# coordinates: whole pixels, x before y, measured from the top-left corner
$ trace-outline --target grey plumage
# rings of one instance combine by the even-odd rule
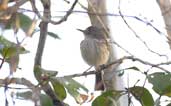
[[[109,49],[108,45],[109,47],[107,40],[106,40],[102,29],[100,29],[94,26],[91,26],[89,27],[85,30],[77,29],[82,32],[83,32],[85,37],[83,41],[81,42],[80,47],[81,53],[84,60],[88,65],[93,66],[94,66],[97,71],[98,71],[100,65],[106,64],[109,58]],[[104,87],[102,82],[102,78],[101,73],[97,73],[99,74],[96,74],[96,82],[95,89],[98,90],[103,90]],[[100,84],[101,82],[102,84]]]

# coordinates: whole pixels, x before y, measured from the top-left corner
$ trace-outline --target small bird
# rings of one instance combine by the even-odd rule
[[[82,56],[84,60],[88,65],[96,67],[95,68],[97,72],[100,68],[100,66],[106,64],[109,58],[109,45],[106,39],[105,38],[104,32],[103,32],[104,30],[99,28],[95,26],[91,26],[89,27],[88,28],[84,30],[80,29],[76,29],[78,30],[82,32],[83,32],[84,36],[85,36],[84,40],[80,43],[80,48]],[[96,74],[95,90],[104,90],[104,86],[102,78],[102,73],[100,72]]]

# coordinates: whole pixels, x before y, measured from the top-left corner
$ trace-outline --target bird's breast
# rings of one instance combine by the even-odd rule
[[[106,42],[102,42],[96,39],[85,39],[81,42],[80,46],[81,52],[83,58],[86,63],[92,66],[98,66],[103,64],[107,64],[106,63],[108,60],[109,56],[109,52],[108,45],[107,46]]]

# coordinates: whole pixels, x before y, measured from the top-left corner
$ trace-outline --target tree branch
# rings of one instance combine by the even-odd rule
[[[0,85],[3,86],[11,84],[15,83],[13,84],[17,84],[22,85],[29,87],[26,89],[34,89],[35,87],[35,85],[33,84],[28,80],[24,78],[7,78],[5,79],[0,79]],[[22,89],[22,88],[21,87],[21,89]]]
[[[150,22],[141,18],[137,16],[131,15],[126,15],[122,14],[123,17],[128,18],[132,18],[149,26],[155,30],[156,32],[165,36],[167,36],[155,26]],[[87,13],[91,15],[106,16],[113,17],[113,16],[118,17],[122,16],[120,14],[108,13],[95,13],[97,12],[93,13],[95,12],[91,12],[76,10],[72,10],[72,13],[87,14]],[[22,8],[19,9],[23,12],[36,12],[36,11]],[[61,12],[64,13],[62,12],[66,13],[69,11],[53,11],[56,12]],[[64,17],[62,16],[52,16],[55,17]],[[38,12],[42,12],[43,11],[38,11],[37,9]]]
[[[119,65],[123,63],[124,60],[130,60],[139,62],[145,65],[146,65],[157,68],[164,71],[168,73],[170,73],[170,71],[160,66],[163,65],[171,65],[171,61],[167,62],[160,63],[156,64],[151,63],[147,61],[145,61],[141,59],[131,56],[125,56],[121,58],[116,60],[117,61],[114,61],[105,65],[102,65],[100,69],[98,70],[100,71],[95,71],[95,70],[82,73],[75,74],[63,76],[64,77],[71,77],[71,78],[84,76],[96,74],[102,71],[104,71],[104,69],[108,68],[113,65],[118,64],[119,64]],[[119,71],[115,71],[113,72],[117,72]]]
[[[158,53],[154,51],[149,47],[145,41],[143,41],[143,40],[136,32],[128,23],[124,17],[124,16],[121,11],[120,4],[121,1],[119,0],[119,6],[118,4],[119,13],[122,19],[126,25],[133,33],[137,39],[141,41],[148,50],[149,51],[152,53],[153,53],[159,56],[163,56],[167,58],[165,59],[168,59],[168,56],[161,54]]]
[[[31,0],[32,8],[33,10],[37,15],[40,19],[44,21],[55,25],[60,24],[68,19],[69,15],[71,15],[72,12],[78,1],[79,0],[75,0],[71,7],[63,17],[58,21],[54,21],[49,18],[43,17],[42,17],[37,8],[35,4],[35,1],[33,0]]]
[[[43,19],[51,19],[51,13],[50,9],[51,5],[51,1],[49,0],[41,0],[44,10],[43,13],[43,17],[42,21],[41,21],[39,26],[40,28],[40,34],[38,46],[36,55],[35,59],[34,68],[34,73],[35,77],[39,82],[41,86],[41,87],[50,98],[52,99],[53,103],[54,106],[64,106],[64,104],[60,99],[59,101],[58,95],[55,94],[55,93],[49,84],[49,83],[44,84],[40,83],[42,79],[41,80],[42,76],[42,70],[41,70],[37,67],[41,67],[42,57],[43,53],[46,40],[48,28],[48,24],[49,22]],[[36,5],[33,3],[36,3],[32,0],[32,5]]]
[[[40,88],[37,86],[36,86],[28,80],[24,78],[6,78],[4,79],[0,79],[0,86],[5,87],[5,89],[15,89],[19,90],[28,89],[32,90],[32,95],[30,99],[32,99],[36,105],[40,100],[39,95],[40,97]],[[27,88],[21,88],[20,86],[20,88],[7,86],[11,84],[17,84],[27,86]]]

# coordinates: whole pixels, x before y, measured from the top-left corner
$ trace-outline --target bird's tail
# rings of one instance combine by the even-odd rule
[[[96,74],[95,86],[95,90],[102,90],[103,92],[104,88],[104,84],[102,78],[102,74],[103,73],[99,72],[97,73]],[[97,70],[96,69],[96,71],[97,71]]]

